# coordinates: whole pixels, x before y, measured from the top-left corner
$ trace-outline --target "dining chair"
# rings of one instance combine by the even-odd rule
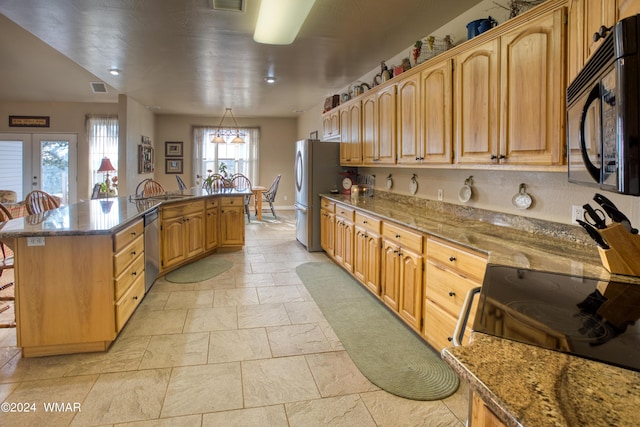
[[[7,279],[9,275],[5,274],[14,269],[14,259],[13,252],[4,243],[0,242],[0,248],[2,257],[0,260],[0,302],[3,302],[0,306],[0,313],[7,311],[11,308],[11,302],[15,300],[15,294],[14,277]],[[0,204],[0,223],[3,223],[13,218],[9,211],[4,205]],[[12,328],[16,326],[15,317],[14,320],[4,321],[0,322],[0,328]]]
[[[145,197],[160,195],[165,193],[165,190],[163,186],[155,180],[149,179],[144,184],[142,192],[142,196]]]
[[[275,219],[277,217],[274,208],[273,204],[275,201],[276,195],[281,177],[279,173],[270,186],[262,195],[263,201],[268,202],[272,213]]]
[[[25,204],[28,214],[32,215],[40,213],[60,207],[60,203],[58,198],[40,190],[34,190],[26,195],[25,200]]]
[[[233,174],[231,181],[234,188],[240,190],[246,190],[251,191],[252,187],[251,182],[248,177],[242,174]],[[252,192],[244,196],[244,206],[247,217],[248,222],[250,222],[250,201],[252,196]]]

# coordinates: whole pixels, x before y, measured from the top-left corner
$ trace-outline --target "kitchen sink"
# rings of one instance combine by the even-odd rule
[[[178,194],[165,194],[163,195],[150,196],[146,198],[148,199],[157,200],[169,200],[180,199],[184,198],[191,197],[190,195]]]

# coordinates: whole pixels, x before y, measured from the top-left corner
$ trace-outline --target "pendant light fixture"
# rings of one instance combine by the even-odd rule
[[[211,141],[211,143],[226,143],[224,137],[229,136],[236,135],[230,143],[237,144],[241,144],[245,142],[241,135],[237,122],[232,112],[232,108],[226,108],[224,113],[217,128],[215,136]],[[228,112],[229,113],[234,122],[235,128],[222,128],[222,124]]]

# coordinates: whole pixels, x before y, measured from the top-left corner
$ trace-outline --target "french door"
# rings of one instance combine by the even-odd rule
[[[17,194],[17,200],[23,200],[27,193],[33,190],[42,190],[60,198],[63,204],[75,203],[77,199],[77,134],[27,134],[0,133],[0,189],[7,190],[14,190]]]

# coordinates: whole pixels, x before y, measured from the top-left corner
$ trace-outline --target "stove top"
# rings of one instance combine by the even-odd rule
[[[477,331],[626,368],[640,372],[640,322],[635,322],[640,316],[640,285],[611,281],[607,282],[592,278],[495,265],[488,265],[486,271],[473,328]]]

